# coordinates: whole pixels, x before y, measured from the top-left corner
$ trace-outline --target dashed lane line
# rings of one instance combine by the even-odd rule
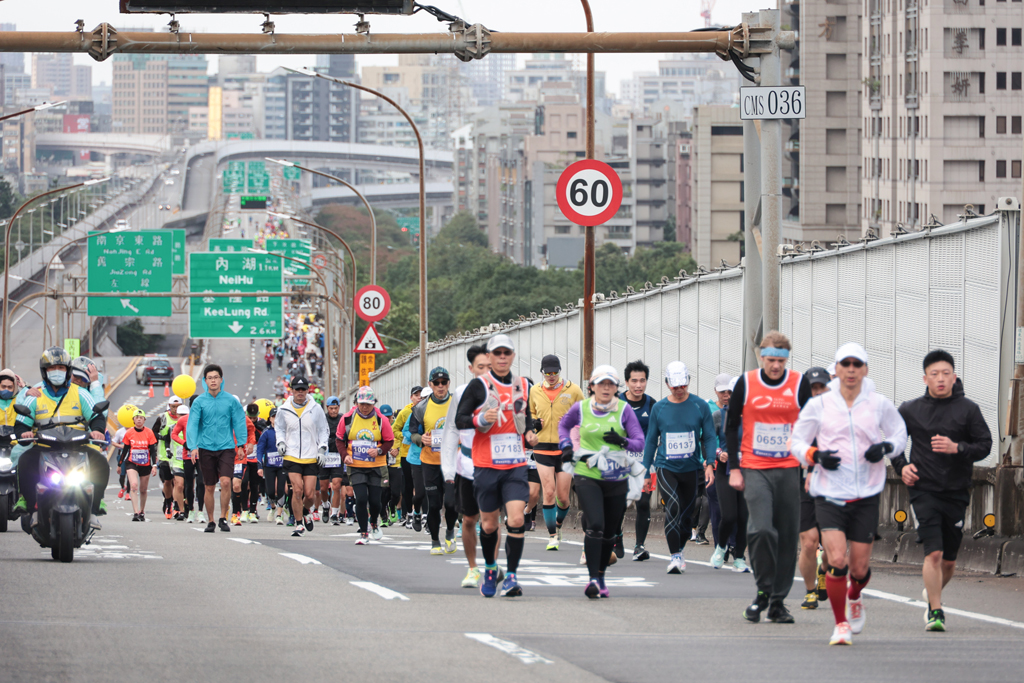
[[[536,663],[547,664],[553,664],[554,662],[532,651],[526,649],[513,642],[497,638],[491,634],[487,633],[464,633],[466,637],[504,652],[517,659],[522,663],[527,665]]]

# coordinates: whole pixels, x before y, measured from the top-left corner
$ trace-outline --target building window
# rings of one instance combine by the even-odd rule
[[[996,46],[1006,46],[1007,42],[1006,28],[996,28]]]
[[[996,178],[1006,178],[1006,160],[996,160]]]
[[[1011,32],[1011,44],[1014,46],[1022,46],[1022,28],[1014,28]]]
[[[1022,72],[1013,72],[1011,75],[1011,89],[1017,91],[1022,90]]]
[[[1015,160],[1011,162],[1011,178],[1022,178],[1022,160]]]
[[[1006,125],[1007,121],[1005,116],[996,116],[996,134],[1006,134]]]
[[[984,182],[985,178],[985,162],[986,161],[982,160],[978,162],[979,170],[979,182]]]
[[[1011,119],[1011,133],[1018,135],[1022,133],[1022,116],[1013,116]]]
[[[1006,84],[1007,80],[1006,76],[1006,72],[996,72],[996,90],[1006,90]]]

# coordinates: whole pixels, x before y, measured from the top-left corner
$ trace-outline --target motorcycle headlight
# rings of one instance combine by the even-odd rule
[[[13,469],[14,465],[11,459],[7,457],[0,457],[0,473],[4,473],[9,472]]]
[[[48,474],[47,478],[52,485],[57,486],[61,484],[63,477],[62,473],[57,470],[51,470]]]
[[[85,473],[80,469],[76,469],[69,473],[66,480],[66,483],[71,486],[80,486],[85,480]]]

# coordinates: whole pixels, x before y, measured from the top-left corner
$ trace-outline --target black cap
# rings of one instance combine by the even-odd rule
[[[555,355],[551,354],[543,357],[541,364],[541,373],[554,372],[560,372],[561,370],[560,359]]]
[[[415,386],[414,386],[410,392],[410,395],[417,395],[417,396],[422,392],[423,388],[422,386],[417,385]]]
[[[290,386],[292,390],[308,390],[309,386],[309,381],[304,377],[300,376],[292,379]]]
[[[818,384],[828,385],[831,379],[831,377],[827,370],[821,367],[811,367],[805,374],[809,385]]]

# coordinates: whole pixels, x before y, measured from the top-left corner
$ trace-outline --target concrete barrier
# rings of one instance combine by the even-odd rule
[[[1002,558],[1000,564],[1000,574],[1005,575],[1015,574],[1018,576],[1024,576],[1024,539],[1020,538],[1015,538],[1008,541],[1003,545],[1002,554]]]
[[[999,573],[1000,561],[1002,557],[1002,549],[1007,539],[998,537],[988,537],[976,540],[969,537],[964,539],[956,563],[957,570],[975,571],[993,574]]]

